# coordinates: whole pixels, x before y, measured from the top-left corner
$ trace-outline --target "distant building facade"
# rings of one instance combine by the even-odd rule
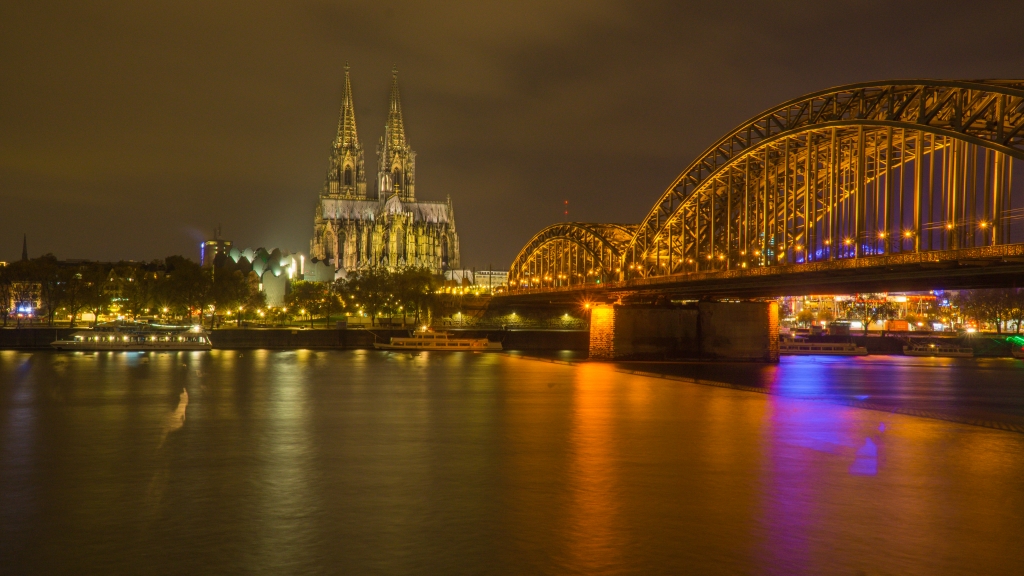
[[[228,255],[232,248],[232,241],[221,238],[221,227],[218,225],[214,232],[214,238],[205,242],[201,245],[200,264],[204,267],[212,267],[218,255]]]
[[[215,270],[240,271],[258,285],[258,290],[265,293],[268,306],[282,306],[290,287],[290,281],[304,279],[305,257],[300,254],[293,254],[281,249],[251,248],[240,250],[236,247],[230,247],[226,253],[218,253],[213,259],[212,265]]]
[[[368,192],[363,147],[358,138],[349,70],[346,65],[344,90],[337,134],[332,146],[326,178],[316,209],[310,253],[312,263],[325,262],[342,273],[379,266],[392,270],[408,267],[424,267],[436,273],[459,266],[459,246],[451,201],[417,201],[415,194],[415,155],[406,138],[397,81],[397,70],[393,71],[388,117],[384,134],[377,149],[378,165],[373,187]]]
[[[444,271],[444,276],[446,283],[451,283],[457,286],[474,286],[483,289],[492,290],[497,289],[507,284],[508,275],[508,271],[502,270],[481,270],[459,269],[452,269]]]
[[[474,283],[479,286],[491,289],[497,288],[506,285],[508,280],[508,270],[481,270],[474,273]]]

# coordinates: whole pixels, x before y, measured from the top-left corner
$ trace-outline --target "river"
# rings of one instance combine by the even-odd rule
[[[998,428],[1021,414],[1024,363],[788,358],[776,367],[745,364],[568,364],[494,354],[442,353],[395,354],[370,351],[220,351],[182,353],[68,353],[0,351],[0,574],[795,574],[1024,574],[1024,434]],[[661,371],[672,379],[627,373]],[[950,420],[983,419],[979,426]]]

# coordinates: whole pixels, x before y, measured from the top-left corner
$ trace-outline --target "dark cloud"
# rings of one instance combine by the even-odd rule
[[[305,250],[337,116],[344,62],[351,62],[358,124],[369,167],[383,126],[391,65],[399,65],[408,136],[418,155],[418,195],[427,199],[453,198],[466,266],[508,265],[521,245],[538,229],[562,218],[562,201],[569,199],[572,220],[638,222],[672,178],[696,155],[733,126],[780,101],[831,86],[872,79],[919,77],[966,78],[1022,77],[1024,54],[1019,27],[1024,11],[1021,2],[885,2],[643,3],[599,1],[573,2],[216,2],[6,3],[0,15],[0,260],[18,257],[22,232],[28,232],[32,254],[50,251],[61,257],[150,258],[175,253],[197,255],[197,242],[219,222],[238,244]]]

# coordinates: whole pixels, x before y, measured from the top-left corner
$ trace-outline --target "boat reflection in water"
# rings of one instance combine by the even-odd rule
[[[433,332],[424,330],[415,332],[409,337],[392,337],[389,343],[374,343],[374,348],[382,350],[427,350],[450,351],[502,351],[502,346],[500,342],[493,342],[485,338],[458,338],[447,332]]]
[[[163,328],[148,326],[102,326],[95,329],[74,332],[66,339],[59,339],[51,343],[52,347],[58,350],[75,350],[98,351],[115,350],[130,351],[165,350],[211,350],[212,345],[208,335],[202,327],[196,326],[189,328]]]

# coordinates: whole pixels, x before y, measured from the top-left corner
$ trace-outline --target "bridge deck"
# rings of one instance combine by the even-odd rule
[[[897,291],[1024,286],[1024,243],[964,249],[900,254],[779,266],[677,274],[601,284],[580,284],[569,286],[518,291],[499,298],[505,301],[545,301],[560,302],[580,300],[609,301],[624,299],[645,299],[658,295],[683,298],[722,297],[752,298],[789,295],[879,291]]]

